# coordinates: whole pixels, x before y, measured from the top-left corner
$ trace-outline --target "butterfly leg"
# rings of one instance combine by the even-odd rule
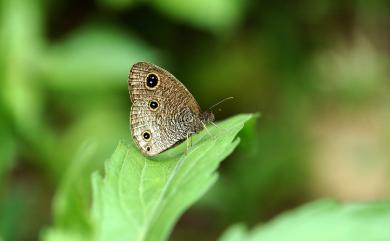
[[[203,122],[202,120],[201,122],[204,128],[208,134],[211,138],[215,138],[215,135],[214,137]]]
[[[189,139],[189,135],[187,132],[186,137],[186,149],[185,153],[187,156],[190,146]]]
[[[186,136],[186,145],[187,143],[186,152],[185,151],[186,155],[189,151],[189,150],[192,146],[192,137],[191,133],[187,133]]]

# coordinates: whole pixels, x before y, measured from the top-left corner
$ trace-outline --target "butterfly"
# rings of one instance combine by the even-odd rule
[[[131,67],[128,77],[128,84],[130,97],[132,104],[130,115],[130,126],[134,142],[143,154],[147,156],[154,156],[168,149],[186,139],[190,136],[205,128],[208,123],[214,121],[214,114],[210,111],[202,111],[196,100],[184,85],[170,73],[164,69],[153,64],[144,62],[138,62]]]

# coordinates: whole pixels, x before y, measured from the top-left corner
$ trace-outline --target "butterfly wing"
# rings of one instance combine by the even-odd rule
[[[167,71],[153,64],[140,62],[133,65],[130,71],[128,80],[130,97],[132,102],[130,117],[130,123],[133,139],[139,148],[145,155],[152,156],[157,154],[169,148],[190,135],[200,130],[203,126],[199,117],[201,109],[195,99],[182,83]]]

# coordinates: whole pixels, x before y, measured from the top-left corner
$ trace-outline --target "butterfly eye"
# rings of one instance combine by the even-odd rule
[[[143,139],[146,141],[150,141],[151,137],[151,135],[150,131],[144,131],[142,134]]]
[[[156,111],[159,106],[158,102],[154,100],[153,100],[149,102],[149,106],[152,111]]]
[[[146,86],[147,88],[152,90],[156,88],[159,84],[159,79],[157,75],[152,73],[150,74],[148,74],[146,78]]]

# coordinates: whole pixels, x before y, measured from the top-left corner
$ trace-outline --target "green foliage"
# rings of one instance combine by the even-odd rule
[[[234,96],[235,100],[223,103],[217,117],[222,118],[236,113],[260,111],[265,114],[258,125],[247,124],[239,136],[242,141],[236,151],[224,162],[218,183],[183,219],[173,232],[172,241],[214,240],[222,227],[239,222],[249,225],[265,221],[312,198],[337,195],[345,200],[376,200],[388,197],[389,135],[389,53],[386,48],[386,41],[389,37],[388,18],[389,1],[304,1],[299,4],[284,1],[206,0],[133,0],[59,1],[0,0],[0,236],[7,241],[35,240],[44,228],[45,240],[93,240],[95,224],[91,218],[90,207],[92,200],[91,173],[101,169],[120,139],[129,140],[128,114],[130,105],[126,83],[129,67],[136,61],[144,60],[159,64],[175,74],[191,91],[204,108],[227,96]],[[365,163],[354,170],[349,164],[357,162]],[[332,166],[326,165],[337,158],[341,159]],[[178,148],[186,150],[185,143]],[[345,159],[344,152],[351,152]]]
[[[249,232],[243,225],[236,225],[227,230],[218,241],[299,241],[308,240],[331,241],[344,241],[348,240],[361,241],[390,240],[390,230],[387,228],[390,222],[390,203],[386,202],[370,204],[342,204],[329,200],[323,200],[308,204],[298,209],[282,215],[266,225],[260,226]]]
[[[241,19],[247,4],[247,0],[231,0],[227,1],[223,0],[215,0],[211,1],[205,0],[189,0],[185,1],[175,0],[158,0],[145,2],[138,0],[100,0],[101,3],[108,6],[119,9],[126,7],[131,7],[140,3],[151,5],[152,7],[166,15],[177,20],[197,27],[206,29],[217,33],[227,31],[237,25]]]
[[[212,1],[204,0],[192,0],[188,1],[172,0],[161,0],[152,2],[157,9],[166,14],[173,17],[196,26],[209,29],[215,32],[225,31],[237,24],[240,20],[247,1],[241,0],[232,0],[228,1],[222,0],[216,0]],[[205,18],[205,14],[207,14],[208,18]]]
[[[102,25],[95,22],[86,24],[59,41],[52,43],[45,40],[42,31],[43,3],[20,0],[3,0],[1,4],[0,41],[1,45],[0,66],[0,111],[8,114],[11,124],[3,129],[13,128],[26,146],[27,151],[33,152],[35,164],[45,168],[48,174],[59,181],[69,162],[86,139],[104,144],[116,141],[123,136],[117,134],[127,132],[127,113],[118,118],[118,113],[125,113],[121,110],[117,111],[111,107],[118,99],[116,90],[126,85],[126,78],[130,65],[142,59],[158,63],[156,51],[132,35],[114,27],[108,24]],[[109,130],[100,127],[106,125],[105,121],[110,122],[114,127]],[[58,111],[58,106],[66,112],[65,118]],[[64,125],[68,128],[58,133],[58,128]],[[66,117],[72,119],[71,124],[67,123]],[[54,145],[62,147],[59,151]],[[102,153],[105,158],[108,153]],[[127,93],[126,87],[123,93]]]
[[[290,128],[282,127],[276,123],[271,127],[268,126],[266,131],[262,131],[260,135],[257,131],[258,123],[253,119],[246,124],[244,129],[240,132],[239,136],[242,141],[232,157],[233,160],[241,160],[231,162],[225,168],[220,180],[207,195],[202,201],[202,205],[219,211],[221,214],[214,217],[218,223],[224,226],[234,223],[245,222],[248,224],[253,225],[261,221],[269,219],[269,215],[285,202],[293,203],[304,195],[305,185],[304,181],[305,173],[303,169],[304,160],[302,156],[304,144],[293,138],[300,133],[298,131],[292,132]],[[281,151],[276,151],[276,147],[281,145],[286,147]],[[279,183],[288,183],[288,185],[279,185],[276,192],[274,187]],[[263,121],[262,117],[259,121]]]
[[[101,90],[108,87],[123,87],[126,79],[126,74],[133,63],[140,61],[140,59],[151,61],[152,60],[156,61],[156,55],[154,50],[138,39],[134,35],[126,34],[121,30],[109,25],[101,25],[97,23],[86,24],[86,25],[75,31],[64,40],[59,42],[52,46],[46,51],[43,59],[41,65],[42,70],[48,78],[48,84],[53,88],[63,91],[80,91],[82,90],[87,92]]]
[[[36,84],[31,79],[32,73],[35,73],[35,69],[31,68],[35,58],[39,56],[37,53],[42,41],[40,34],[40,4],[19,0],[15,1],[5,0],[1,2],[0,13],[1,18],[0,25],[1,33],[0,38],[1,48],[2,68],[0,72],[2,101],[4,101],[4,106],[12,116],[16,124],[24,131],[31,132],[31,129],[37,128],[38,124],[40,107],[40,94],[38,93]],[[26,115],[30,117],[30,121],[24,121]],[[25,28],[26,24],[30,28]],[[25,43],[28,38],[28,44]]]
[[[76,234],[81,236],[86,235],[91,231],[90,221],[89,217],[90,195],[91,194],[90,189],[91,188],[89,175],[96,166],[93,164],[96,158],[95,154],[97,150],[97,146],[92,144],[88,144],[81,149],[78,155],[72,163],[64,176],[63,181],[59,187],[53,203],[53,208],[56,227],[56,230],[66,231],[67,239],[71,235]]]
[[[136,147],[120,143],[110,160],[106,162],[105,174],[103,178],[97,173],[93,175],[93,217],[91,223],[84,217],[79,215],[81,209],[75,209],[77,212],[68,208],[66,212],[61,212],[61,204],[68,206],[77,205],[77,202],[68,199],[69,195],[59,195],[56,201],[57,226],[47,231],[43,238],[48,241],[67,240],[148,240],[153,241],[166,239],[173,226],[181,214],[204,194],[216,180],[217,176],[216,169],[221,161],[232,152],[238,143],[237,134],[243,127],[245,122],[252,118],[252,115],[240,115],[219,123],[218,127],[212,126],[192,138],[192,146],[187,150],[188,141],[151,159],[142,155]],[[85,227],[77,230],[70,225],[62,225],[71,222],[72,217],[77,224],[79,218],[88,222]],[[68,192],[73,189],[78,189],[73,183],[67,183],[61,188],[62,192]],[[85,164],[79,164],[79,168],[72,170],[69,175],[79,176],[81,167]],[[86,231],[91,224],[92,226],[91,232]],[[69,180],[75,179],[68,175]],[[71,205],[65,204],[70,201]]]

